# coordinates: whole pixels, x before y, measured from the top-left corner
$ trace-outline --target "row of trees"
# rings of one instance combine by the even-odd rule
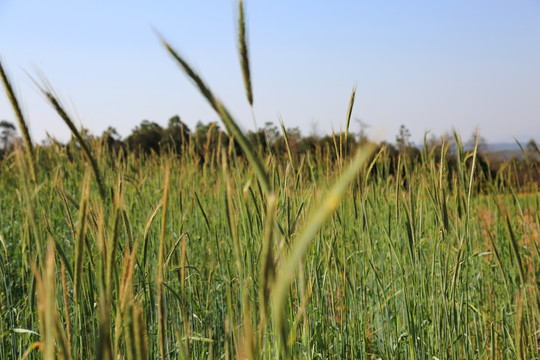
[[[229,146],[229,138],[216,121],[205,124],[198,122],[192,131],[178,116],[174,116],[169,119],[167,126],[163,127],[154,122],[144,120],[132,130],[131,134],[123,140],[114,127],[110,127],[99,136],[92,135],[88,130],[82,129],[81,133],[89,139],[100,141],[107,145],[111,151],[129,151],[143,154],[158,153],[171,150],[180,153],[188,146],[192,147],[192,151],[202,156],[217,148]],[[298,128],[279,128],[275,124],[268,122],[256,132],[249,132],[248,136],[253,144],[257,144],[260,150],[270,152],[276,155],[285,155],[287,151],[285,133],[288,141],[288,146],[293,156],[299,156],[303,154],[320,152],[324,155],[329,152],[334,153],[340,151],[347,145],[349,153],[360,144],[364,143],[369,141],[363,125],[359,134],[349,134],[346,140],[344,134],[339,134],[320,136],[314,134],[303,136]],[[392,153],[396,154],[401,153],[413,158],[419,158],[420,152],[411,139],[411,133],[405,125],[401,125],[395,139],[395,144],[381,143]],[[0,123],[0,158],[9,152],[18,140],[15,125],[3,119]],[[532,138],[522,151],[526,161],[540,163],[540,152],[536,143]],[[427,142],[430,150],[441,146],[441,139],[432,135]],[[487,157],[487,145],[484,138],[480,138],[478,148],[481,156]],[[446,135],[444,140],[446,144],[450,144],[449,154],[455,151],[455,141],[451,135]],[[476,141],[476,133],[465,144],[469,149],[473,147]],[[77,143],[73,138],[70,142]]]
[[[168,120],[168,125],[165,129],[156,123],[144,120],[135,128],[129,136],[122,140],[114,129],[110,128],[103,133],[102,137],[106,143],[116,148],[122,147],[129,150],[146,153],[159,152],[165,149],[172,149],[180,153],[186,143],[192,143],[199,152],[205,152],[209,149],[214,149],[219,146],[229,146],[229,139],[226,133],[222,130],[217,122],[204,123],[198,122],[192,131],[177,115]],[[249,131],[247,135],[251,142],[266,151],[276,154],[283,154],[286,150],[286,135],[292,155],[301,155],[309,152],[313,153],[318,150],[323,152],[328,151],[337,151],[340,142],[352,149],[358,145],[370,141],[363,130],[358,134],[349,134],[346,142],[343,134],[318,136],[314,134],[303,137],[298,127],[289,128],[279,127],[268,121],[264,126],[256,131]],[[406,150],[414,153],[416,148],[411,139],[410,132],[403,124],[396,138],[396,146],[398,150]],[[388,147],[395,147],[391,144],[384,143]]]
[[[186,145],[192,146],[198,154],[203,154],[212,149],[229,146],[229,137],[217,122],[204,123],[198,122],[194,129],[190,129],[177,115],[169,119],[167,127],[163,127],[154,122],[144,120],[132,130],[130,135],[122,139],[114,128],[110,127],[100,136],[94,136],[83,130],[86,137],[104,142],[113,150],[121,149],[146,154],[172,150],[181,153]],[[257,131],[251,131],[246,134],[251,142],[263,150],[277,154],[286,153],[285,133],[289,143],[289,147],[293,155],[300,155],[308,152],[323,151],[334,151],[339,144],[335,136],[328,135],[324,136],[311,135],[303,137],[298,127],[290,128],[280,128],[272,123],[268,122]],[[368,141],[366,136],[355,136],[351,134],[346,142],[350,148],[356,147],[359,143]],[[408,136],[404,141],[402,145],[406,147],[414,147]],[[345,143],[343,134],[340,140]]]

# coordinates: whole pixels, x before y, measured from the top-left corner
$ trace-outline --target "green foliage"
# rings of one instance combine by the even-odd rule
[[[20,155],[6,159],[0,166],[1,235],[2,245],[0,249],[1,358],[41,357],[35,343],[45,340],[39,316],[41,295],[34,283],[40,273],[46,291],[48,282],[55,285],[53,318],[60,326],[55,333],[56,357],[61,357],[64,339],[73,357],[95,358],[103,324],[108,324],[111,353],[124,357],[159,353],[156,268],[163,264],[164,339],[169,356],[183,353],[190,358],[230,356],[241,357],[250,338],[263,358],[276,357],[277,324],[271,316],[259,341],[255,336],[262,309],[257,305],[266,292],[261,292],[260,271],[271,261],[281,263],[300,238],[301,231],[307,224],[307,212],[318,210],[318,195],[339,172],[335,159],[314,155],[298,165],[296,177],[272,157],[267,158],[276,190],[276,212],[264,210],[250,170],[241,159],[227,158],[229,171],[224,173],[221,162],[202,167],[194,163],[197,155],[181,157],[165,152],[140,159],[133,154],[108,160],[105,149],[93,148],[107,188],[113,187],[117,196],[101,202],[97,187],[89,186],[82,153],[68,160],[65,147],[39,149],[40,181],[34,201],[16,196],[20,185],[15,165]],[[473,185],[468,208],[458,210],[467,191],[456,186],[461,174],[446,176],[447,164],[429,153],[411,172],[412,164],[404,160],[392,171],[390,153],[384,149],[370,168],[366,166],[304,255],[285,299],[286,344],[290,357],[371,358],[478,358],[490,353],[494,359],[518,351],[535,356],[538,317],[536,308],[540,223],[537,194],[512,196],[523,189],[506,180],[485,195],[474,190],[480,176],[472,168],[471,158],[462,158],[463,177]],[[44,253],[36,255],[28,205],[34,208],[37,231],[55,241],[53,277]],[[170,166],[168,213],[161,230],[158,222],[166,166]],[[275,233],[266,233],[268,216],[276,217]],[[511,167],[496,175],[510,181],[515,175]],[[282,278],[279,274],[267,284],[272,294],[273,283]],[[163,263],[158,262],[160,242],[163,246]],[[132,343],[131,331],[139,337],[141,343]],[[225,192],[230,205],[222,207]],[[248,332],[247,320],[256,325]],[[104,316],[100,311],[104,306],[110,309]],[[117,208],[125,214],[117,218]]]
[[[175,115],[169,119],[167,128],[162,128],[159,124],[144,119],[139,126],[135,127],[130,135],[126,138],[125,142],[128,148],[136,152],[140,152],[148,154],[152,152],[159,153],[162,148],[168,148],[180,153],[184,145],[189,141],[190,135],[189,127],[181,121],[179,116]],[[120,141],[116,140],[117,144]]]
[[[215,123],[197,125],[192,133],[177,116],[170,119],[167,128],[145,119],[126,140],[127,149],[112,127],[98,140],[76,128],[51,90],[42,90],[75,138],[67,147],[55,142],[34,151],[30,142],[0,162],[0,358],[54,359],[240,358],[425,359],[534,358],[538,355],[540,312],[538,281],[540,274],[540,194],[531,174],[539,165],[527,159],[528,177],[518,178],[524,172],[514,163],[494,171],[478,157],[479,135],[472,151],[466,152],[456,134],[454,152],[446,142],[434,147],[413,148],[408,131],[403,125],[397,139],[399,150],[388,144],[374,144],[362,138],[360,148],[348,131],[355,92],[351,94],[344,133],[302,139],[299,130],[266,126],[259,132],[246,135],[203,80],[165,41],[166,49],[218,114],[228,134]],[[239,51],[248,101],[253,104],[242,1],[239,5]],[[17,115],[17,102],[2,69],[2,76]]]
[[[414,146],[411,140],[411,134],[409,129],[403,124],[399,127],[399,132],[397,136],[396,134],[396,143],[399,148],[408,147]]]
[[[160,145],[161,140],[163,135],[163,130],[160,125],[154,122],[151,122],[147,120],[143,120],[140,125],[135,128],[130,136],[126,140],[129,147],[139,151],[149,152],[153,151],[159,153]]]

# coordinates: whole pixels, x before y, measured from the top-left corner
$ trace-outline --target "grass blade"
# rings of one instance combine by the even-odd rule
[[[8,77],[3,67],[0,58],[0,76],[2,80],[6,93],[11,103],[13,109],[15,113],[20,130],[22,134],[25,147],[25,152],[30,169],[33,181],[37,183],[37,175],[35,166],[36,162],[36,158],[33,145],[30,137],[29,130],[14,92]]]
[[[348,107],[346,119],[345,138],[344,144],[345,150],[345,154],[347,153],[348,149],[348,143],[349,133],[350,121],[354,104],[357,86],[355,85],[352,90],[350,99]]]
[[[169,165],[167,165],[165,169],[165,182],[164,189],[163,212],[161,232],[158,255],[157,274],[157,295],[158,317],[158,326],[159,348],[161,358],[165,360],[167,352],[166,347],[165,329],[166,323],[166,312],[163,287],[164,279],[164,266],[165,242],[167,210],[169,191]]]
[[[40,90],[50,102],[52,106],[69,128],[81,147],[86,157],[90,164],[98,185],[100,195],[102,200],[106,200],[106,193],[104,183],[96,160],[92,152],[88,143],[84,139],[67,113],[48,85],[46,89],[38,85]]]
[[[273,294],[274,304],[274,316],[280,336],[282,350],[287,354],[286,342],[287,338],[284,320],[284,308],[287,290],[292,280],[297,268],[305,254],[311,242],[329,217],[333,214],[349,186],[356,178],[359,171],[366,162],[373,151],[373,146],[369,145],[359,149],[349,165],[345,170],[339,180],[335,183],[319,206],[315,207],[308,219],[304,228],[296,241],[290,254],[276,277],[278,280],[275,285]]]
[[[84,178],[82,188],[77,225],[77,229],[75,247],[75,253],[73,269],[74,275],[74,298],[75,302],[79,302],[80,298],[81,286],[82,269],[86,231],[86,227],[88,211],[89,181],[89,174],[87,170]]]
[[[251,78],[249,60],[249,55],[246,36],[246,29],[244,12],[244,8],[242,0],[239,0],[239,7],[238,30],[238,44],[239,54],[241,65],[242,73],[244,81],[246,96],[250,105],[253,106],[253,93],[251,83]]]
[[[192,80],[215,111],[217,112],[226,128],[229,135],[233,136],[240,146],[254,170],[265,194],[271,193],[272,189],[269,177],[263,163],[254,150],[255,148],[241,130],[233,118],[221,102],[216,98],[202,79],[184,59],[164,40],[162,39],[163,44],[167,50],[178,63],[184,71]]]

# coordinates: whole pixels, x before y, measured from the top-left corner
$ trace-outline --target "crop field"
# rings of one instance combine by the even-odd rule
[[[46,86],[41,90],[73,134],[74,141],[67,146],[57,143],[41,146],[32,145],[16,97],[2,68],[3,82],[16,113],[24,142],[0,162],[0,359],[177,359],[297,358],[316,359],[530,359],[540,358],[540,197],[536,182],[517,180],[514,167],[504,167],[493,176],[479,167],[477,150],[465,151],[456,134],[456,149],[450,154],[449,145],[422,148],[419,159],[403,153],[394,158],[384,146],[368,142],[355,149],[347,143],[347,131],[334,135],[334,147],[300,156],[293,155],[288,141],[276,152],[248,139],[220,101],[184,60],[164,41],[166,49],[218,113],[232,140],[227,144],[196,151],[192,140],[179,149],[148,154],[110,150],[103,142],[82,136],[54,93]],[[251,93],[247,50],[240,45],[248,101]]]

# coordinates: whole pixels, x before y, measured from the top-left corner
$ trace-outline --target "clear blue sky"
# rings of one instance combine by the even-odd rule
[[[540,0],[364,1],[331,1],[313,0],[277,1],[245,0],[253,78],[255,114],[259,127],[268,121],[277,123],[279,113],[288,127],[298,126],[305,136],[317,130],[320,135],[343,127],[350,93],[354,83],[358,86],[353,116],[370,125],[368,134],[393,141],[401,123],[408,127],[418,144],[427,129],[438,135],[455,128],[467,139],[478,125],[488,141],[540,140]],[[100,135],[110,124],[126,137],[144,118],[166,126],[168,119],[177,113],[192,129],[198,120],[214,122],[218,118],[163,49],[152,29],[156,29],[196,67],[244,128],[253,129],[253,120],[245,97],[236,48],[236,1],[124,1],[0,0],[0,54],[22,101],[35,141],[43,140],[46,131],[61,140],[69,139],[69,131],[36,89],[28,75],[38,78],[36,69],[44,73],[79,124]],[[15,120],[5,95],[0,93],[0,119]],[[352,131],[358,130],[358,124],[352,121]]]

